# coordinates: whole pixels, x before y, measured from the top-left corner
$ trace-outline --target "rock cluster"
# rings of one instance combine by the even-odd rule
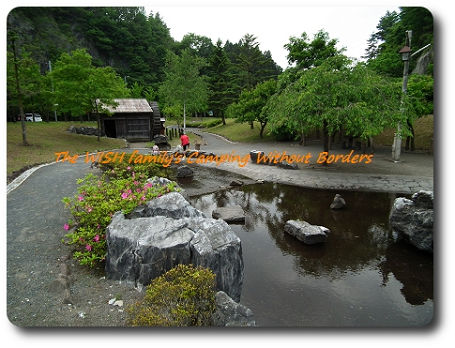
[[[330,231],[328,228],[321,226],[316,225],[312,225],[305,221],[297,220],[288,220],[284,227],[284,231],[293,236],[304,243],[309,245],[321,243],[325,242]]]
[[[190,205],[180,193],[172,192],[148,202],[143,206],[139,207],[127,217],[120,212],[115,213],[107,230],[106,238],[107,242],[106,276],[112,279],[123,280],[137,284],[147,285],[152,280],[179,264],[191,264],[211,269],[216,275],[217,289],[225,292],[236,301],[239,301],[243,279],[243,263],[241,242],[225,221],[208,218],[201,212]]]
[[[392,229],[398,235],[399,239],[402,239],[419,249],[424,251],[433,252],[433,224],[434,220],[433,201],[433,192],[429,191],[420,191],[412,195],[411,200],[402,197],[395,199],[394,203],[391,210],[389,218],[389,222]]]
[[[68,129],[69,132],[78,134],[87,135],[97,136],[98,134],[98,129],[95,127],[80,127],[70,126]],[[100,136],[104,136],[105,135],[103,131],[101,129],[100,131]]]

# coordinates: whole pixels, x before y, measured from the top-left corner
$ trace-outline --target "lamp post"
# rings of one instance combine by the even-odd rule
[[[401,112],[404,112],[403,99],[407,92],[407,84],[408,80],[409,64],[411,48],[411,44],[412,30],[408,30],[406,33],[406,40],[405,45],[399,52],[404,63],[403,75]],[[398,122],[397,127],[397,131],[395,134],[393,143],[392,148],[392,158],[395,163],[400,162],[401,148],[401,124],[402,123]]]

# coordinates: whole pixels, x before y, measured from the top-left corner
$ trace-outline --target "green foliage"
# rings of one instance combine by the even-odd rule
[[[65,197],[63,201],[66,207],[70,209],[73,218],[63,227],[67,230],[72,229],[66,236],[66,243],[77,246],[73,256],[83,265],[94,266],[97,262],[104,261],[106,252],[105,231],[111,220],[114,213],[118,211],[128,214],[137,206],[166,193],[177,190],[175,183],[169,184],[165,187],[153,185],[147,182],[147,178],[151,177],[160,171],[160,167],[154,163],[146,164],[129,164],[129,157],[125,157],[122,162],[115,162],[101,165],[105,171],[101,177],[90,174],[83,179],[78,179],[78,194],[73,197]]]
[[[147,288],[145,296],[143,300],[127,308],[129,316],[128,323],[133,326],[150,326],[173,327],[202,326],[211,326],[212,316],[215,310],[215,274],[208,269],[200,267],[195,267],[191,265],[178,265],[161,276],[154,279]]]
[[[269,51],[262,52],[255,36],[251,34],[245,34],[238,43],[234,43],[226,42],[224,48],[233,66],[232,68],[232,72],[234,79],[233,83],[238,86],[236,95],[238,96],[242,90],[254,88],[257,84],[276,77],[280,74],[282,70],[273,60]]]
[[[129,75],[131,79],[145,86],[151,86],[156,89],[158,84],[163,80],[166,54],[167,50],[172,49],[174,42],[166,25],[158,13],[151,13],[147,16],[143,8],[136,7],[19,7],[12,10],[8,17],[8,29],[13,29],[19,33],[20,43],[30,51],[34,59],[41,65],[47,64],[49,60],[55,61],[62,53],[85,47],[92,55],[98,57],[94,61],[95,66],[111,66],[122,76]]]
[[[200,75],[201,68],[206,65],[205,61],[201,58],[193,55],[189,49],[182,50],[181,57],[171,52],[168,52],[168,59],[166,65],[166,78],[159,90],[161,104],[163,107],[163,111],[178,119],[185,112],[194,112],[206,110],[207,106],[207,85],[205,77]]]
[[[310,131],[318,128],[333,134],[342,128],[346,134],[365,138],[378,134],[387,126],[395,125],[398,120],[402,120],[403,116],[400,112],[400,92],[393,80],[381,77],[361,63],[352,68],[348,59],[342,56],[337,56],[328,59],[317,67],[307,70],[300,74],[300,77],[270,98],[264,110],[269,114],[272,130],[282,132],[283,126],[291,131],[297,131],[302,137]]]
[[[41,75],[39,67],[32,58],[29,52],[23,51],[21,57],[17,58],[19,81],[23,99],[24,112],[40,112],[51,109],[53,104],[51,89],[50,79],[46,76]],[[14,69],[14,58],[12,52],[7,52],[7,97],[8,109],[10,113],[17,114],[18,102],[18,96],[16,86],[16,79]]]
[[[434,81],[432,77],[428,75],[416,75],[414,74],[409,77],[407,88],[407,93],[404,101],[408,119],[412,122],[418,118],[426,115],[433,114],[433,91]]]
[[[268,121],[268,112],[264,108],[270,98],[276,91],[276,81],[272,79],[257,85],[255,89],[251,90],[244,90],[241,94],[238,102],[229,106],[228,111],[228,115],[237,117],[240,122],[251,122],[256,121],[260,123],[261,125],[260,137],[262,138],[264,128]]]
[[[403,70],[403,63],[399,51],[405,44],[405,31],[412,30],[411,48],[415,51],[433,42],[433,18],[431,13],[426,9],[422,7],[400,7],[400,13],[386,11],[388,12],[381,18],[377,27],[377,32],[373,33],[368,41],[368,45],[365,57],[368,58],[368,65],[377,72],[391,76],[398,77],[402,76]],[[410,72],[411,72],[417,59],[411,60]]]
[[[320,65],[328,58],[341,54],[343,50],[336,49],[337,39],[330,39],[328,33],[321,30],[315,34],[313,39],[310,43],[308,35],[304,32],[302,33],[301,37],[290,37],[289,42],[283,46],[289,51],[287,56],[289,64],[295,63],[299,69],[309,69]]]
[[[225,125],[224,115],[225,117],[225,111],[228,105],[234,101],[236,91],[235,78],[232,72],[232,65],[224,49],[221,45],[221,41],[219,39],[210,59],[209,72],[210,77],[209,80],[209,106],[216,116],[220,116],[223,118],[223,122]]]
[[[109,105],[114,105],[113,98],[120,98],[130,94],[124,84],[123,79],[118,76],[112,68],[108,67],[94,67],[92,64],[92,58],[83,48],[72,52],[71,54],[63,53],[56,63],[51,75],[54,80],[56,101],[61,112],[65,112],[75,116],[83,115],[95,111],[102,111],[103,107]]]

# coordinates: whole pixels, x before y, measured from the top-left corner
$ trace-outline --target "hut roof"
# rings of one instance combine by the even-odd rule
[[[104,106],[108,111],[112,113],[141,113],[148,112],[152,113],[153,111],[146,99],[123,98],[121,99],[113,99],[118,104],[116,107],[112,106]]]

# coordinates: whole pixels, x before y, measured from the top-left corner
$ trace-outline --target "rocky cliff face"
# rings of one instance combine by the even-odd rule
[[[399,238],[407,241],[419,249],[424,251],[433,252],[433,224],[434,220],[433,201],[433,192],[427,191],[419,191],[412,196],[411,200],[400,197],[395,200],[389,218],[389,220],[392,230],[397,233]]]
[[[164,273],[179,264],[191,264],[210,268],[216,275],[217,289],[225,292],[236,301],[240,300],[241,289],[243,281],[243,263],[241,242],[225,221],[205,217],[203,213],[191,206],[180,193],[172,192],[147,203],[147,205],[140,207],[127,218],[120,212],[116,213],[107,229],[107,244],[106,273],[108,278],[128,281],[137,284],[147,285],[154,278]]]

